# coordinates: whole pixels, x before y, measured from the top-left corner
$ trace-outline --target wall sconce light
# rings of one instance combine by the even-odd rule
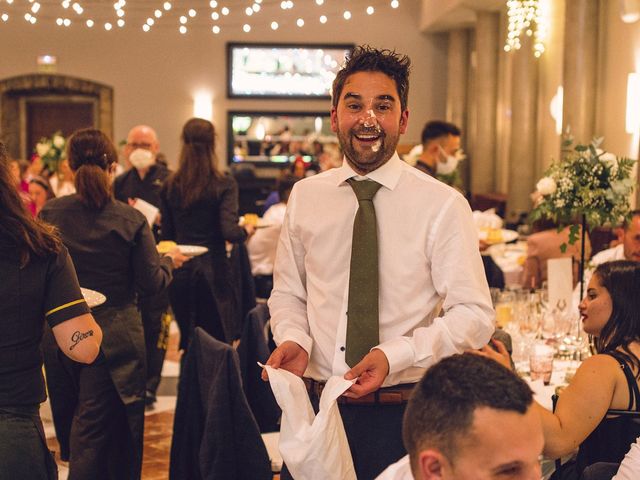
[[[550,112],[552,117],[555,121],[555,130],[557,135],[560,135],[562,133],[563,111],[563,87],[559,86],[555,94],[550,103]]]
[[[213,116],[213,96],[209,91],[202,90],[195,93],[193,103],[193,113],[194,117],[208,120],[212,122]]]
[[[640,74],[634,72],[628,75],[627,90],[626,113],[626,120],[625,124],[627,133],[632,134],[638,133],[640,126]]]
[[[640,0],[620,0],[620,14],[621,20],[625,23],[634,23],[640,19]]]
[[[44,73],[55,73],[56,69],[57,61],[57,57],[53,55],[46,54],[44,55],[39,55],[37,58],[38,71]]]

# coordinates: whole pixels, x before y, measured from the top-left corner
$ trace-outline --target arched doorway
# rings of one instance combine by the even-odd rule
[[[113,132],[113,91],[111,87],[88,80],[56,74],[30,74],[0,80],[0,138],[4,141],[11,156],[15,158],[29,158],[35,145],[41,137],[51,135],[59,130],[66,137],[78,128],[87,127],[99,128],[112,138]]]

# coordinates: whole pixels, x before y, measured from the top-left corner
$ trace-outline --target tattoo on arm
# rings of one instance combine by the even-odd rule
[[[93,330],[90,330],[84,333],[83,333],[79,331],[75,331],[72,335],[71,337],[71,341],[74,342],[73,345],[70,346],[69,350],[73,350],[74,347],[78,345],[78,343],[87,338],[93,336]]]

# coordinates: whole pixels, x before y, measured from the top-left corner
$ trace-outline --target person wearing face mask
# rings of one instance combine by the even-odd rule
[[[155,130],[147,125],[139,125],[132,128],[128,134],[124,154],[131,166],[129,170],[116,177],[114,184],[114,195],[116,199],[134,206],[138,199],[142,199],[155,207],[160,208],[160,191],[170,172],[165,165],[156,161],[159,149],[159,144]],[[150,297],[138,297],[138,305],[143,321],[147,354],[147,382],[146,403],[149,408],[156,402],[156,392],[160,381],[162,366],[166,351],[164,344],[160,339],[168,335],[168,326],[163,320],[168,309],[169,303],[168,293],[163,291]],[[157,243],[160,237],[160,215],[158,214],[152,228]]]
[[[459,128],[454,124],[442,121],[430,121],[424,127],[421,135],[422,147],[422,151],[416,163],[415,167],[433,177],[437,175],[449,175],[453,173],[457,167],[459,159],[457,155],[460,150],[461,132]]]

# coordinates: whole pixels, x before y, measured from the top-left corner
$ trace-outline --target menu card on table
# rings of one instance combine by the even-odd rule
[[[573,275],[572,258],[568,257],[566,258],[557,258],[548,260],[548,283],[549,309],[557,308],[567,311],[572,308],[573,282]]]

